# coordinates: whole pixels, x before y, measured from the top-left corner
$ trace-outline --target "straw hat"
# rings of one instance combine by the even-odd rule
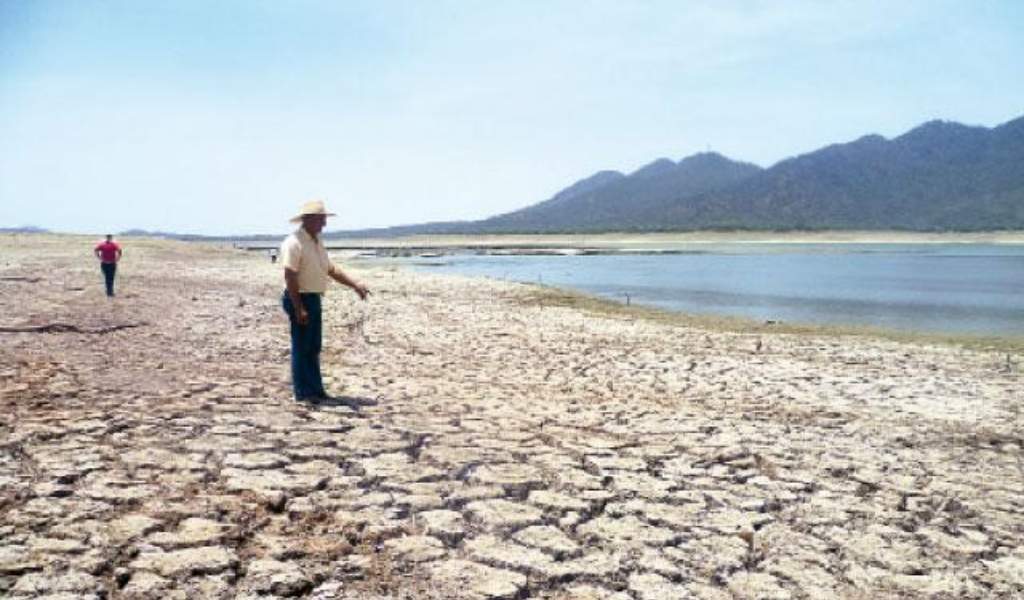
[[[335,213],[326,212],[323,200],[312,200],[304,204],[297,215],[290,219],[290,222],[298,222],[302,220],[303,216],[310,215],[336,216]]]

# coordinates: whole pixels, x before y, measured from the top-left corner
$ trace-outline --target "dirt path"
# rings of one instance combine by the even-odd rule
[[[257,254],[166,242],[129,241],[117,299],[107,300],[86,239],[27,236],[0,237],[0,329],[0,356],[0,594],[16,597],[197,598],[579,598],[637,600],[692,598],[1004,598],[1024,595],[1024,427],[1019,356],[863,339],[714,332],[598,315],[527,300],[532,290],[512,284],[373,269],[358,272],[376,292],[366,305],[339,288],[327,298],[325,367],[332,390],[371,404],[357,411],[342,405],[309,409],[290,400],[286,321],[278,306],[280,272]]]

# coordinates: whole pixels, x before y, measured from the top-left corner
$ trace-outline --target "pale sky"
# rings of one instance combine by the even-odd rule
[[[338,216],[327,228],[347,229],[486,217],[530,205],[601,169],[629,172],[659,157],[679,158],[708,149],[767,167],[781,159],[873,132],[891,137],[934,118],[992,127],[1024,114],[1024,1],[868,1],[727,0],[646,2],[484,1],[359,2],[339,0],[0,0],[0,227],[34,225],[60,231],[100,234],[132,228],[206,234],[281,233],[302,201],[320,196]]]

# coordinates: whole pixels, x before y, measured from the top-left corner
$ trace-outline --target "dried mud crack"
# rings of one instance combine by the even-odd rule
[[[337,598],[594,599],[1007,598],[1024,596],[1024,466],[1020,357],[998,352],[850,337],[714,331],[536,301],[539,291],[527,286],[389,270],[369,263],[352,265],[377,293],[362,305],[339,289],[326,297],[324,368],[331,391],[350,400],[314,407],[294,403],[288,387],[286,321],[279,306],[280,272],[260,257],[225,248],[130,240],[116,298],[108,300],[85,241],[67,237],[5,237],[0,292],[5,324],[2,336],[0,382],[0,595],[15,598]]]

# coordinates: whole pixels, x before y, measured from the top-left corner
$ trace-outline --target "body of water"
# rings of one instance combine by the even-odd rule
[[[620,301],[649,305],[688,313],[722,315],[797,323],[860,325],[922,332],[1024,336],[1024,247],[1009,245],[949,244],[882,245],[832,244],[717,244],[697,247],[680,254],[631,254],[552,256],[451,255],[429,261],[413,261],[415,267],[569,288]]]

